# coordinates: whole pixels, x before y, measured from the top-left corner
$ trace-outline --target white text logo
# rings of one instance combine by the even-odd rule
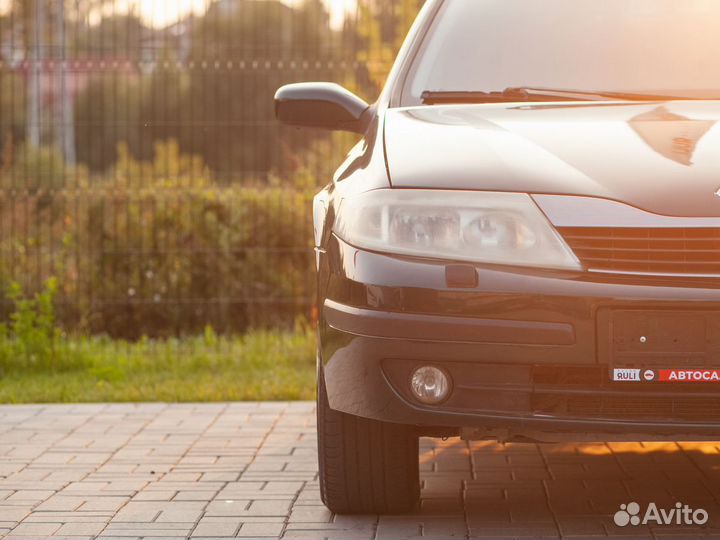
[[[619,511],[614,516],[614,520],[615,524],[621,527],[630,526],[635,526],[651,524],[662,525],[704,525],[708,522],[709,516],[706,510],[700,509],[693,509],[688,506],[678,502],[671,510],[659,509],[655,503],[650,503],[644,514],[641,514],[641,506],[637,503],[633,502],[628,504],[622,504]]]

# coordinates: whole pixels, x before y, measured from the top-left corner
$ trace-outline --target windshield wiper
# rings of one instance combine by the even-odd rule
[[[677,96],[620,92],[594,91],[584,91],[561,89],[524,87],[509,87],[502,91],[483,92],[479,91],[424,91],[421,96],[423,103],[428,105],[439,104],[468,103],[535,102],[576,101],[622,100],[635,101],[659,101],[688,100],[693,98]]]

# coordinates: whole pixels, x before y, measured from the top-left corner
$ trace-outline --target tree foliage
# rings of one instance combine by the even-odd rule
[[[278,87],[286,83],[308,80],[329,80],[348,85],[371,102],[377,96],[404,37],[423,0],[359,0],[356,14],[349,14],[343,29],[332,29],[324,0],[305,0],[292,7],[278,0],[225,0],[210,3],[207,12],[166,28],[150,28],[135,14],[114,13],[106,10],[97,23],[87,24],[91,14],[98,13],[104,0],[66,2],[68,47],[66,52],[79,62],[71,74],[80,91],[75,100],[75,136],[78,160],[96,172],[104,171],[116,161],[118,144],[125,143],[136,158],[149,159],[156,141],[176,139],[183,151],[202,155],[221,181],[267,178],[272,171],[285,174],[297,168],[308,148],[315,148],[318,141],[328,140],[327,134],[302,132],[280,127],[274,119],[273,95]],[[11,132],[17,140],[24,135],[27,90],[22,79],[0,69],[0,144]],[[39,0],[13,0],[12,24],[0,24],[0,43],[10,30],[17,38],[14,48],[25,48],[24,56],[30,58],[34,49],[34,15]],[[46,17],[44,37],[48,58],[56,58],[59,53],[53,16],[59,2],[44,4]],[[53,133],[45,132],[44,141],[51,140]]]
[[[65,0],[76,10],[67,22],[72,67],[74,119],[77,163],[68,159],[54,139],[59,116],[44,115],[46,129],[40,145],[25,140],[28,122],[27,73],[0,66],[0,181],[0,207],[0,253],[0,311],[9,316],[6,284],[17,280],[30,297],[40,292],[45,279],[58,276],[58,321],[64,327],[137,339],[141,332],[161,336],[200,332],[208,323],[225,332],[289,321],[308,314],[313,280],[311,201],[317,185],[326,183],[355,135],[315,133],[280,127],[274,118],[273,97],[279,85],[306,80],[331,80],[347,85],[370,101],[376,98],[421,0],[359,0],[357,13],[349,16],[342,30],[331,27],[323,0],[309,0],[291,5],[275,0],[226,0],[211,3],[210,10],[175,27],[150,28],[134,15],[110,14],[88,25],[90,9],[103,0]],[[32,11],[40,0],[14,0],[13,25],[0,18],[0,45],[13,30],[26,57],[32,52]],[[58,96],[44,95],[44,105],[50,111]],[[49,24],[46,43],[54,43]]]
[[[244,170],[252,176],[261,176],[274,168],[282,168],[292,154],[305,148],[317,134],[298,136],[294,130],[279,129],[274,118],[274,92],[283,84],[305,80],[333,80],[341,76],[341,72],[329,65],[338,60],[335,33],[328,28],[328,13],[320,0],[308,0],[294,10],[275,0],[260,0],[252,2],[238,2],[232,11],[222,10],[223,4],[214,4],[199,24],[194,37],[191,57],[195,67],[190,72],[189,90],[183,102],[180,124],[195,127],[183,133],[180,139],[184,150],[202,154],[213,169],[226,179]]]
[[[392,2],[381,0],[358,0],[357,17],[348,19],[345,26],[346,47],[356,49],[356,59],[361,67],[357,82],[361,90],[376,95],[382,87],[406,35],[425,0],[396,0]]]
[[[273,93],[283,84],[304,80],[337,80],[341,78],[338,33],[329,27],[329,15],[321,0],[308,0],[293,9],[276,0],[213,3],[205,15],[195,20],[186,39],[190,46],[187,58],[179,57],[178,47],[168,39],[158,37],[153,61],[147,65],[152,73],[132,75],[124,73],[96,77],[79,98],[76,117],[79,158],[94,170],[103,170],[116,161],[118,143],[127,143],[132,153],[139,158],[149,158],[155,141],[173,138],[179,141],[183,151],[200,154],[222,180],[233,180],[266,177],[271,170],[286,170],[293,165],[295,156],[310,146],[321,134],[303,135],[279,127],[274,118]],[[143,32],[124,18],[114,23],[105,22],[111,39],[125,43]],[[122,36],[121,28],[128,28],[132,35]],[[98,43],[98,37],[86,38],[87,43]],[[168,46],[159,52],[159,44]]]

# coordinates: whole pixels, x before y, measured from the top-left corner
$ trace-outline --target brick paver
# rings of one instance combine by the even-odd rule
[[[335,516],[320,504],[316,461],[314,407],[311,403],[247,403],[195,405],[77,405],[0,407],[0,538],[219,538],[356,539],[457,538],[720,537],[720,444],[667,444],[527,445],[423,439],[421,443],[422,503],[414,513],[404,516]],[[709,511],[709,526],[616,527],[612,517],[621,504],[634,501],[672,509],[677,501]]]

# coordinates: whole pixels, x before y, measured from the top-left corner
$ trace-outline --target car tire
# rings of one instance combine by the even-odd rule
[[[400,514],[413,510],[419,499],[419,441],[414,429],[408,426],[379,422],[335,411],[330,408],[324,382],[320,375],[318,385],[317,418],[320,487],[322,502],[333,512],[339,514]]]

